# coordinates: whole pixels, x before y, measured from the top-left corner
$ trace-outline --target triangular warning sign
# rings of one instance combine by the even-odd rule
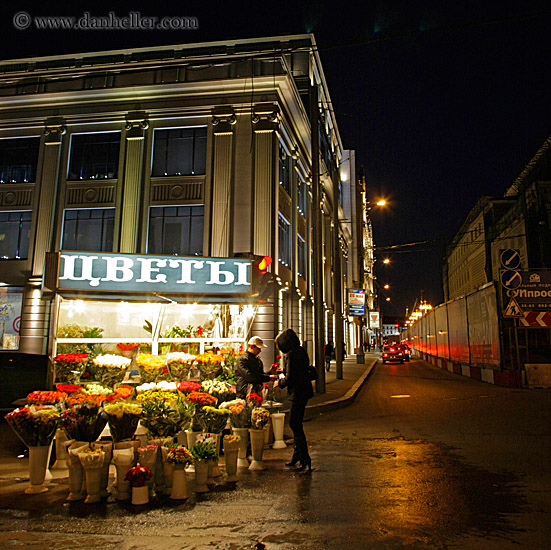
[[[513,317],[511,318],[520,317],[525,317],[518,303],[514,297],[511,298],[503,314],[505,318],[506,317]]]

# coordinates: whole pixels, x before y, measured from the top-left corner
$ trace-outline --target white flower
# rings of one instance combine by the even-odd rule
[[[181,352],[174,352],[166,354],[166,359],[167,363],[173,362],[186,363],[192,363],[195,359],[195,355],[185,353]]]
[[[131,364],[131,359],[123,357],[119,355],[109,354],[97,355],[93,360],[93,362],[96,366],[105,367],[118,368],[123,369],[127,368]]]

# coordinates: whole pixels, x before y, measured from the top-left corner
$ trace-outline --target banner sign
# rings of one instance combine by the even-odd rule
[[[535,270],[505,271],[501,273],[502,278],[503,294],[503,304],[509,304],[511,298],[515,298],[516,302],[523,311],[532,310],[549,310],[551,306],[551,269]],[[515,277],[509,276],[510,273],[516,273]],[[511,282],[510,284],[503,284]]]
[[[60,255],[57,290],[81,290],[115,292],[147,292],[201,294],[251,294],[251,260],[236,258],[219,258],[137,255],[123,254],[75,252],[61,251]]]
[[[349,289],[348,294],[348,305],[349,315],[355,316],[361,316],[365,315],[365,289]]]
[[[369,328],[374,329],[380,329],[380,313],[377,311],[370,311],[369,314]]]

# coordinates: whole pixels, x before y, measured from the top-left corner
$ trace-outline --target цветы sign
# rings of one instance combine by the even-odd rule
[[[94,253],[73,252],[61,251],[60,256],[58,286],[58,290],[99,290],[109,292],[149,292],[211,294],[245,294],[251,292],[251,261],[247,259],[133,255],[129,254]]]

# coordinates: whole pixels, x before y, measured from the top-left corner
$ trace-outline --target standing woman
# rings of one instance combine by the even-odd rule
[[[290,426],[294,435],[294,451],[292,459],[285,465],[292,466],[300,465],[294,471],[311,470],[311,460],[303,427],[303,422],[306,405],[309,399],[314,396],[309,370],[310,361],[306,350],[300,345],[300,341],[296,333],[291,328],[279,333],[275,340],[277,346],[284,355],[284,368],[277,383],[281,388],[287,388],[289,399],[291,403],[290,416]]]

